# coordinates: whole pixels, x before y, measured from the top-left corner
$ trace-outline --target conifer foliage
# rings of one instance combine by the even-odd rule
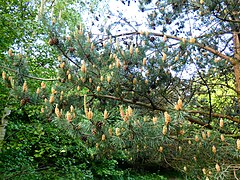
[[[2,73],[2,78],[6,86],[12,89],[13,94],[19,102],[21,107],[36,105],[41,109],[41,114],[49,123],[53,123],[65,130],[74,137],[81,140],[92,152],[93,159],[97,161],[103,159],[116,160],[120,163],[125,163],[130,166],[144,168],[152,166],[167,167],[173,168],[189,177],[196,179],[226,179],[239,177],[240,163],[240,139],[239,129],[240,117],[239,110],[240,104],[239,91],[240,84],[239,77],[240,73],[239,42],[239,1],[201,1],[155,1],[140,1],[139,6],[142,13],[148,12],[149,31],[134,30],[124,33],[115,33],[110,28],[107,34],[97,35],[87,30],[87,26],[83,23],[76,24],[72,31],[66,36],[60,32],[62,23],[57,21],[51,24],[48,46],[57,50],[58,54],[55,58],[57,76],[51,79],[34,78],[29,74],[27,62],[23,61],[24,57],[16,54],[10,50],[6,58],[18,63],[19,72],[6,67]],[[137,3],[136,2],[124,1],[125,6]],[[133,27],[126,19],[124,26]],[[36,86],[30,87],[33,81]],[[230,32],[231,37],[225,34]]]

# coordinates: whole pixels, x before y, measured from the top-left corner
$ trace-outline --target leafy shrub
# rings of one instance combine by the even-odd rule
[[[91,179],[95,176],[99,178],[103,177],[118,176],[122,174],[121,171],[115,170],[116,161],[100,160],[102,159],[95,160],[93,152],[85,145],[82,142],[79,138],[75,138],[61,128],[40,118],[42,116],[38,114],[38,120],[31,118],[31,123],[25,119],[27,112],[23,113],[21,109],[17,111],[13,111],[10,117],[9,123],[7,127],[7,132],[2,151],[0,161],[1,177],[15,179],[27,179],[31,178],[38,179],[51,178],[70,179],[74,178],[79,179]],[[32,107],[30,115],[34,110]]]
[[[89,157],[89,153],[86,147],[78,140],[71,137],[70,135],[54,125],[43,121],[42,119],[38,120],[30,119],[34,122],[28,123],[20,110],[17,112],[13,112],[7,127],[7,132],[1,155],[1,172],[3,172],[2,176],[8,178],[16,177],[16,178],[28,176],[31,174],[38,174],[37,172],[45,171],[50,169],[55,172],[53,175],[63,177],[67,175],[76,176],[80,175],[84,178],[84,170],[87,174],[91,174],[87,169]]]

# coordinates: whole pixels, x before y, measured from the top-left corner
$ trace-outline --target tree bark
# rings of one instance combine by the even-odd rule
[[[10,115],[11,111],[12,110],[10,110],[6,107],[5,107],[3,116],[2,117],[0,123],[0,151],[1,153],[2,145],[5,135],[6,131],[7,121],[5,118],[9,115]]]
[[[240,112],[240,31],[238,32],[233,32],[234,48],[234,57],[236,60],[236,64],[234,64],[234,72],[236,83],[236,87],[238,103],[238,109]]]
[[[3,125],[0,124],[0,151],[1,153],[2,145],[5,135],[6,131],[5,127],[6,125],[5,124]]]

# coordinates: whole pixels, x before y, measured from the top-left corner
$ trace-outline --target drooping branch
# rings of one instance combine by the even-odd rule
[[[166,112],[168,110],[162,107],[154,107],[150,104],[148,104],[141,102],[138,101],[136,102],[128,99],[122,98],[117,97],[109,95],[93,94],[88,94],[88,96],[93,96],[97,98],[103,98],[110,99],[123,102],[147,108],[153,110],[158,110],[162,112]],[[192,116],[185,114],[184,113],[184,118],[185,116],[187,120],[195,124],[197,124],[201,126],[203,126],[209,129],[213,129],[213,127],[209,124],[201,121],[192,117]],[[235,118],[230,116],[224,115],[223,114],[211,113],[212,118],[213,117],[220,118],[225,118],[235,122],[240,123],[240,119]],[[209,115],[209,112],[198,111],[190,110],[183,110],[184,112],[189,113],[208,115]],[[227,132],[223,131],[223,133],[225,133],[229,134],[231,132]]]
[[[51,79],[36,77],[24,74],[23,75],[23,76],[28,78],[37,80],[46,81],[56,81],[59,79]],[[3,66],[0,65],[0,67],[7,70],[12,72],[17,73],[17,71],[7,67]]]
[[[92,94],[87,96],[94,96],[100,98],[113,99],[111,100],[123,101],[121,102],[132,104],[143,107],[154,110],[159,110],[165,112],[166,110],[166,109],[153,106],[151,104],[147,104],[142,102],[137,101],[136,103],[134,100],[124,99],[126,98],[121,98],[113,96],[108,95]]]

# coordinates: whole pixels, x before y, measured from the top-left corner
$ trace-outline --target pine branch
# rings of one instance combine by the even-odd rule
[[[203,44],[197,42],[193,44],[197,46],[200,48],[212,53],[213,54],[218,56],[224,59],[229,62],[233,65],[235,65],[237,63],[237,59],[233,58],[222,53],[209,46],[206,46]],[[148,33],[154,36],[162,37],[165,36],[170,39],[173,39],[178,41],[182,41],[182,38],[176,36],[163,34],[161,33],[150,32]],[[119,34],[111,37],[117,38],[115,37],[117,37],[133,35],[138,35],[141,33],[139,32],[127,32],[129,33]],[[107,37],[105,40],[108,39]]]
[[[120,98],[113,96],[108,95],[92,94],[87,95],[89,96],[93,96],[99,98],[103,98],[115,100],[120,101],[127,103],[132,104],[143,107],[145,107],[152,110],[158,110],[162,112],[168,111],[167,110],[167,109],[160,107],[153,106],[150,104],[143,103],[138,101],[136,102],[128,99]],[[213,127],[209,124],[201,121],[192,117],[193,116],[187,115],[185,114],[184,116],[191,122],[205,127],[209,129],[213,129]],[[213,117],[220,118],[225,118],[235,122],[240,123],[240,119],[235,118],[230,116],[224,115],[223,114],[211,113],[212,118]],[[209,115],[209,112],[198,111],[190,110],[183,110],[184,112],[189,113],[208,115]],[[229,132],[227,132],[223,130],[219,130],[222,132],[226,134],[232,134]]]
[[[59,79],[50,79],[38,77],[28,75],[24,75],[23,73],[23,76],[28,78],[37,80],[46,81],[56,81]],[[7,70],[12,72],[17,73],[17,71],[7,67],[3,66],[0,65],[0,67]]]

